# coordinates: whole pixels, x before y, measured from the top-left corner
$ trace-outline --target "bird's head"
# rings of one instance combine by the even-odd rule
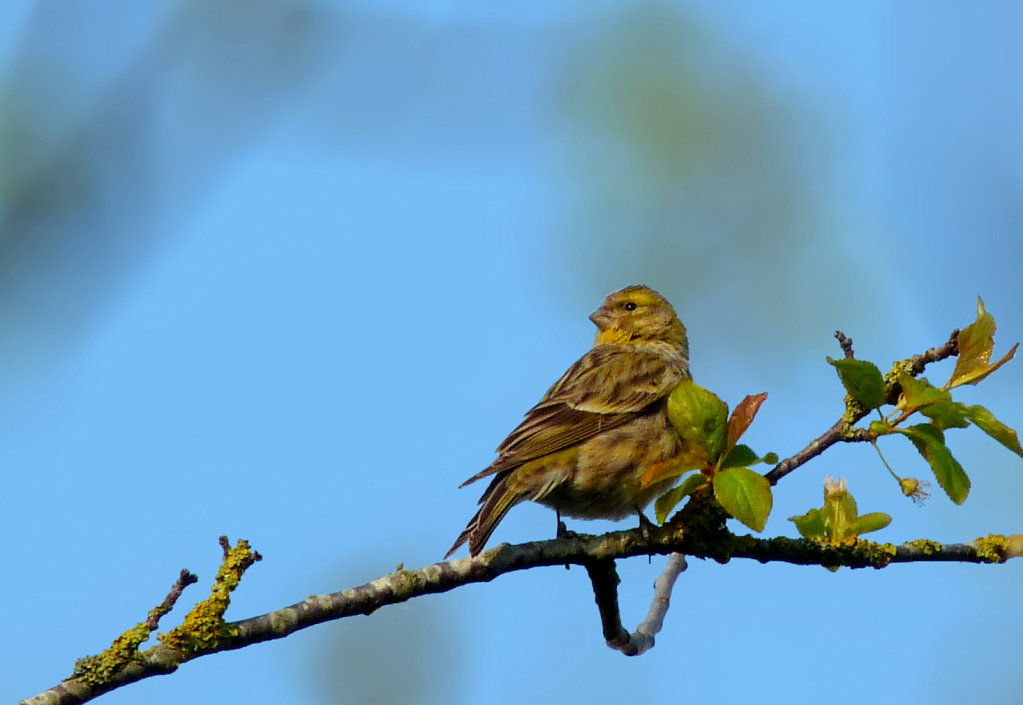
[[[589,318],[598,328],[596,343],[637,343],[649,341],[662,341],[687,346],[686,331],[671,304],[657,292],[645,286],[635,285],[610,294]]]

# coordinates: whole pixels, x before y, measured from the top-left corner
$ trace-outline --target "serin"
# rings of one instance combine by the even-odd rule
[[[518,503],[527,499],[555,509],[559,517],[617,520],[636,512],[644,523],[643,508],[675,481],[667,480],[643,487],[639,479],[650,468],[674,462],[682,450],[682,441],[666,417],[666,399],[678,382],[690,379],[688,344],[686,330],[668,300],[647,286],[631,286],[611,294],[590,317],[598,329],[593,347],[564,373],[526,415],[523,421],[497,448],[498,456],[489,466],[463,483],[461,488],[484,477],[494,476],[479,501],[480,507],[444,558],[450,556],[468,540],[470,555],[478,555],[500,521]]]

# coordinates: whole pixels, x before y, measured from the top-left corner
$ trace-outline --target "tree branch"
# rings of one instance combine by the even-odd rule
[[[602,559],[584,564],[591,581],[597,606],[601,617],[604,638],[610,648],[622,650],[631,640],[630,634],[623,626],[621,621],[617,587],[620,582],[620,578],[616,570],[614,561],[610,559]]]
[[[671,553],[663,573],[654,581],[654,597],[646,619],[631,634],[622,626],[618,601],[617,586],[620,582],[613,560],[608,559],[586,564],[586,569],[592,583],[605,639],[609,647],[630,656],[640,655],[654,646],[655,636],[662,628],[664,618],[670,605],[671,593],[677,578],[687,567],[685,557],[678,553]]]
[[[241,621],[216,624],[192,618],[213,600],[217,611],[224,601],[217,601],[219,586],[231,585],[256,558],[243,541],[227,555],[209,600],[199,603],[181,626],[170,632],[177,637],[131,655],[120,666],[100,675],[76,673],[51,689],[21,702],[25,705],[68,705],[87,701],[116,688],[152,676],[173,672],[180,664],[202,656],[280,638],[313,625],[358,614],[369,614],[386,605],[400,603],[421,595],[445,592],[470,583],[487,582],[503,574],[537,567],[566,565],[598,566],[598,582],[607,583],[614,560],[639,555],[679,553],[724,563],[733,558],[750,558],[762,562],[777,561],[791,564],[882,568],[893,563],[948,561],[979,563],[1000,563],[1023,554],[1023,536],[990,536],[968,543],[944,545],[922,539],[897,546],[860,541],[840,547],[803,539],[779,538],[766,539],[734,535],[722,528],[707,530],[679,527],[676,520],[662,527],[615,532],[599,536],[580,535],[517,545],[503,544],[476,557],[433,564],[416,570],[400,570],[361,586],[330,594],[313,596],[286,608]],[[660,586],[650,616],[637,632],[652,637],[659,622],[657,599],[666,599],[671,587]],[[609,630],[605,619],[604,633],[620,641],[625,633],[618,618],[618,629]],[[206,630],[196,634],[184,628],[191,624]],[[212,625],[217,638],[207,637]],[[623,644],[634,642],[631,636]]]
[[[854,402],[848,403],[844,414],[829,429],[809,443],[806,447],[794,455],[781,461],[769,472],[764,476],[774,485],[782,478],[838,442],[853,442],[870,440],[861,434],[854,433],[853,426],[865,417],[872,410],[864,409]],[[921,373],[927,364],[939,361],[958,354],[958,340],[959,330],[955,329],[945,343],[894,365],[893,370],[885,379],[888,403],[895,404],[901,392],[897,371],[904,371],[915,377]],[[852,341],[839,330],[835,334],[846,358],[851,358],[853,354]]]

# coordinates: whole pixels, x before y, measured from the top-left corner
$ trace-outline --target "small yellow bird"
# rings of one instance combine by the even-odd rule
[[[666,400],[675,385],[690,378],[687,333],[668,300],[647,286],[631,286],[609,295],[590,318],[598,328],[594,346],[566,372],[526,414],[522,423],[499,445],[495,462],[463,483],[461,488],[484,477],[495,476],[479,500],[480,507],[444,558],[451,556],[467,540],[471,556],[479,554],[499,522],[514,505],[526,499],[553,508],[560,515],[585,519],[619,519],[636,512],[644,523],[642,508],[676,481],[671,478],[643,488],[639,478],[651,468],[675,462],[682,450],[682,441],[666,416]]]

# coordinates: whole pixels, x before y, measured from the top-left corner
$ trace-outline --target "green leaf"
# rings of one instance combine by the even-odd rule
[[[838,491],[830,495],[826,488],[824,505],[822,508],[827,536],[834,539],[839,540],[851,536],[849,528],[859,517],[857,504],[852,494],[846,490]]]
[[[948,391],[939,389],[930,384],[926,378],[917,379],[908,374],[904,373],[899,376],[899,382],[902,389],[898,405],[901,408],[911,413],[927,406],[943,401],[951,401],[951,396]]]
[[[788,518],[788,520],[794,522],[797,529],[802,537],[810,539],[820,539],[826,537],[826,528],[823,510],[819,508],[809,509],[807,513],[801,516],[793,516]]]
[[[977,315],[975,322],[960,330],[958,337],[958,356],[956,365],[950,380],[950,387],[954,387],[967,382],[961,381],[969,377],[973,372],[986,366],[993,350],[993,337],[996,330],[996,325],[994,317],[986,311],[981,297],[978,296]]]
[[[663,524],[666,518],[683,499],[691,494],[697,489],[707,484],[707,478],[702,474],[697,474],[689,477],[679,485],[661,495],[655,502],[655,515],[658,523]]]
[[[862,534],[882,529],[888,526],[892,520],[891,516],[882,512],[872,512],[858,517],[848,528],[847,536],[858,536]]]
[[[779,458],[776,452],[769,452],[761,458],[759,462],[771,465],[775,465],[779,462]]]
[[[959,351],[956,366],[946,387],[952,388],[966,384],[976,384],[1008,361],[1014,356],[1019,344],[1014,345],[1004,357],[994,364],[989,363],[994,343],[993,337],[996,330],[995,318],[986,311],[982,299],[978,297],[976,321],[962,329],[958,336],[958,345]]]
[[[949,401],[941,401],[927,406],[918,410],[921,414],[929,418],[936,427],[943,430],[950,428],[966,428],[970,423],[966,414],[966,405],[959,402]]]
[[[756,532],[761,532],[766,524],[773,502],[770,484],[765,477],[745,467],[735,467],[721,470],[715,473],[713,480],[714,494],[718,501],[729,514]]]
[[[828,357],[827,361],[835,367],[842,383],[848,393],[866,409],[878,408],[886,403],[886,395],[883,377],[879,369],[871,362],[847,358],[836,360]]]
[[[754,451],[748,445],[740,444],[735,446],[721,462],[721,468],[738,467],[744,466],[747,467],[756,463],[760,460]]]
[[[965,416],[989,436],[1017,454],[1023,457],[1023,449],[1018,438],[1016,431],[1001,422],[985,407],[977,405],[966,407]]]
[[[728,406],[711,392],[688,380],[680,383],[674,388],[667,402],[667,412],[669,419],[684,442],[687,454],[704,466],[713,466],[717,461],[725,444],[728,425]]]
[[[970,490],[970,481],[964,470],[945,445],[943,431],[931,424],[918,424],[899,431],[909,438],[920,453],[930,465],[939,484],[954,503],[963,504]]]
[[[965,404],[952,401],[949,391],[933,387],[926,378],[917,379],[904,373],[898,378],[902,389],[898,406],[910,413],[917,411],[930,419],[935,426],[941,429],[967,427],[969,423],[965,416]]]
[[[1000,360],[994,363],[972,371],[963,378],[951,384],[950,387],[960,386],[964,384],[977,384],[993,372],[1013,358],[1020,344],[1016,343],[1012,347]]]
[[[824,482],[824,507],[809,510],[804,516],[790,517],[803,537],[817,539],[826,539],[835,546],[854,542],[858,535],[886,527],[891,521],[891,517],[885,513],[875,512],[859,516],[856,501],[848,490],[844,479],[836,480],[829,476]]]
[[[728,421],[727,438],[725,448],[726,454],[733,448],[752,422],[761,406],[768,396],[766,392],[754,395],[747,395],[734,409]]]
[[[868,429],[872,433],[881,436],[888,434],[892,432],[892,426],[884,421],[874,420],[870,422]]]

